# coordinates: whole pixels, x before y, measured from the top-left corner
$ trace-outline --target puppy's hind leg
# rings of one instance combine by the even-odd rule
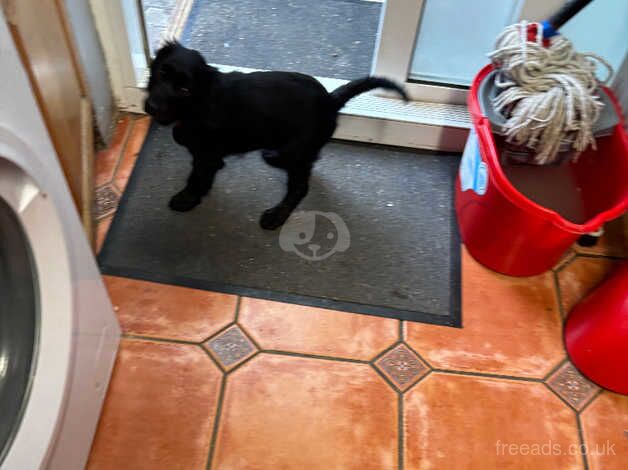
[[[309,180],[314,159],[306,162],[300,161],[297,165],[293,165],[287,168],[288,175],[287,192],[281,202],[274,207],[267,210],[262,214],[260,221],[260,226],[264,229],[269,230],[273,230],[283,225],[293,211],[307,194],[309,189]]]
[[[202,197],[208,193],[213,183],[215,175],[224,165],[222,157],[212,156],[201,156],[193,155],[193,169],[189,176],[185,188],[170,199],[169,207],[173,210],[183,212],[189,211],[198,205],[201,201]]]
[[[287,158],[280,152],[276,150],[271,150],[265,149],[261,151],[261,155],[265,162],[269,165],[276,168],[285,169],[289,166],[290,160]]]

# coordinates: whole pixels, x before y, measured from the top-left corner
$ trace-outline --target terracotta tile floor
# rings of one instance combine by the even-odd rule
[[[606,277],[618,258],[628,256],[627,218],[614,222],[598,247],[590,249],[575,247],[552,272],[524,280],[504,277],[482,268],[463,250],[463,329],[455,329],[233,296],[123,278],[105,277],[124,335],[90,459],[88,469],[346,469],[571,468],[626,469],[628,458],[628,397],[605,391],[583,378],[566,358],[561,336],[562,318],[574,304]],[[149,125],[147,118],[123,116],[110,149],[97,155],[97,234],[101,246]]]

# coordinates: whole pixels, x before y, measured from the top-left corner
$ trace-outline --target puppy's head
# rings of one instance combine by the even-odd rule
[[[189,115],[193,105],[199,100],[199,95],[204,88],[202,82],[206,81],[209,73],[216,70],[207,65],[203,57],[199,52],[186,48],[174,40],[165,44],[157,53],[150,67],[150,77],[148,87],[148,95],[145,101],[145,111],[159,123],[163,125],[168,125]]]

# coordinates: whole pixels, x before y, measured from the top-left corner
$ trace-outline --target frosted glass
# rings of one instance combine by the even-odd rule
[[[563,26],[560,32],[573,42],[577,50],[584,52],[594,52],[606,59],[613,67],[615,71],[619,70],[628,50],[628,0],[596,0],[592,2],[575,17]]]
[[[515,0],[425,0],[424,9],[419,28],[409,78],[416,80],[449,84],[468,85],[479,69],[488,62],[487,54],[492,50],[495,39],[505,26],[517,21],[522,1]]]
[[[420,81],[459,85],[468,85],[479,69],[488,62],[486,54],[492,50],[495,39],[504,26],[517,21],[523,0],[425,0],[423,13],[418,33],[410,73],[410,79]],[[560,32],[573,41],[577,50],[595,52],[611,63],[615,70],[619,69],[628,51],[628,0],[595,0],[562,28]]]

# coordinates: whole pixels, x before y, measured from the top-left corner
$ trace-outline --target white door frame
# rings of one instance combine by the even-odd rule
[[[372,74],[386,76],[404,84],[413,100],[420,101],[465,105],[467,97],[467,88],[461,87],[410,82],[408,78],[410,74],[416,39],[424,9],[425,2],[435,0],[388,0],[383,6],[384,10],[380,24],[380,28],[372,70]],[[554,12],[565,0],[519,0],[519,4],[514,9],[518,12],[517,19],[541,20]]]
[[[372,70],[374,74],[383,75],[405,84],[412,100],[411,104],[403,108],[400,101],[385,93],[372,93],[352,101],[343,109],[335,138],[446,151],[462,151],[467,133],[471,125],[466,108],[467,89],[433,84],[423,84],[407,82],[418,29],[425,1],[435,0],[384,0]],[[90,0],[108,63],[114,94],[119,108],[131,112],[143,112],[143,102],[148,66],[144,29],[139,0]],[[564,0],[521,0],[519,17],[534,20],[545,18],[562,4]],[[341,85],[345,81],[319,78],[328,89]],[[220,68],[246,70],[241,67],[225,67]]]
[[[142,113],[144,92],[142,85],[144,76],[148,67],[148,58],[145,53],[145,40],[139,3],[135,0],[89,0],[94,16],[95,22],[105,54],[113,92],[118,108],[131,112]]]
[[[454,105],[451,110],[444,110],[426,103],[412,103],[400,113],[389,112],[390,108],[398,107],[401,101],[396,98],[368,95],[369,107],[352,102],[342,110],[338,128],[334,138],[445,151],[462,151],[470,123],[464,105]],[[143,113],[143,102],[149,58],[141,56],[141,51],[145,50],[143,28],[138,0],[90,0],[94,13],[96,25],[101,38],[110,73],[114,95],[120,109],[131,112]],[[342,84],[342,80],[320,79],[325,86],[333,88]],[[395,2],[399,0],[387,0],[384,5]],[[230,69],[235,67],[220,67]]]

